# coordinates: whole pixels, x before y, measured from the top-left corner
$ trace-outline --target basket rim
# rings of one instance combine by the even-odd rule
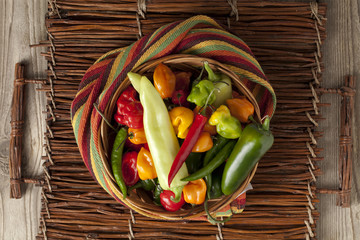
[[[98,131],[98,143],[100,159],[104,165],[105,173],[111,180],[111,184],[113,184],[113,189],[116,189],[117,197],[119,197],[123,204],[129,207],[133,210],[145,216],[157,219],[170,220],[190,220],[201,216],[206,215],[203,205],[195,206],[196,210],[186,211],[169,212],[153,204],[144,203],[139,196],[137,198],[131,195],[124,198],[116,183],[111,170],[107,154],[109,151],[107,141],[108,127],[103,118],[102,117],[100,125],[100,131]],[[185,54],[173,54],[146,62],[130,71],[140,74],[143,74],[156,67],[158,63],[171,64],[176,64],[187,65],[190,61],[192,67],[202,67],[203,62],[207,61],[212,69],[217,70],[229,76],[233,84],[236,86],[237,90],[244,94],[253,105],[255,109],[256,118],[260,123],[261,119],[260,110],[257,101],[253,95],[242,82],[240,78],[229,68],[225,65],[215,60],[209,58]],[[209,212],[212,213],[229,204],[239,196],[250,182],[255,174],[258,164],[257,163],[241,185],[233,194],[227,196],[225,195],[212,201],[209,201],[208,206]],[[111,98],[103,113],[107,119],[111,119],[116,103],[117,99],[122,91],[131,84],[127,76],[121,83]],[[185,214],[181,214],[181,212],[185,212]]]

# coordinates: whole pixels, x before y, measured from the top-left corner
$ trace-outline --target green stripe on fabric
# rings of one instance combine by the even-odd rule
[[[235,35],[232,34],[228,32],[221,29],[209,28],[205,28],[207,29],[193,29],[188,32],[192,34],[195,33],[213,33],[229,37],[229,38],[233,38],[239,41],[245,45],[247,46],[245,42],[240,38]]]
[[[164,29],[170,25],[171,24],[166,24],[168,25],[165,25],[156,30],[151,36],[148,40],[144,48],[148,47],[148,46],[151,42],[158,34],[160,32]]]
[[[103,174],[104,170],[104,167],[99,154],[97,151],[94,141],[94,137],[92,132],[90,129],[91,134],[90,141],[90,156],[93,161],[94,159],[95,167],[96,171],[98,172],[97,175],[94,171],[94,175],[95,175],[97,180],[102,187],[106,190],[108,191],[108,189],[106,189],[106,186]],[[93,167],[94,169],[94,166]]]
[[[105,86],[103,91],[100,93],[99,97],[99,101],[100,103],[104,95],[106,95],[108,89],[114,81],[119,75],[123,69],[128,56],[131,51],[134,44],[135,43],[133,43],[123,51],[123,55],[121,55],[119,54],[117,58],[121,57],[120,58],[119,64],[116,66],[113,65],[113,67],[116,67],[116,71],[113,77],[109,83]],[[108,78],[107,83],[109,80]]]
[[[77,133],[78,133],[80,123],[83,113],[85,105],[85,104],[81,106],[78,110],[78,114],[76,118],[73,127],[74,125],[74,132]],[[78,134],[74,134],[75,136],[76,141],[78,142]]]
[[[192,27],[197,24],[202,23],[208,23],[208,21],[202,20],[198,20],[200,21],[193,22],[189,22],[185,24],[180,24],[178,25],[168,33],[164,36],[156,43],[152,46],[159,45],[161,46],[156,47],[154,51],[151,53],[150,53],[148,57],[144,60],[145,62],[151,59],[157,54],[167,48],[170,43],[171,43],[188,29]],[[171,36],[166,39],[167,40],[163,40],[164,37],[169,34]]]
[[[226,51],[233,52],[237,54],[242,56],[245,59],[253,64],[254,66],[259,68],[260,66],[258,62],[256,60],[254,61],[250,59],[239,49],[235,47],[225,46],[227,45],[213,44],[209,45],[195,49],[196,50],[190,51],[186,50],[182,52],[185,53],[195,55],[203,54],[208,52],[216,50],[219,51]],[[205,41],[198,44],[199,45],[206,44],[214,42],[215,41],[211,40],[209,41]],[[216,40],[217,42],[221,42],[225,44],[230,44],[228,43],[220,40]]]

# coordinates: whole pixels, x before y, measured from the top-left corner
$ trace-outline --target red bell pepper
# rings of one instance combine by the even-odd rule
[[[171,200],[175,198],[175,194],[172,191],[168,190],[164,190],[160,195],[160,202],[164,209],[168,211],[175,212],[179,210],[185,203],[184,197],[182,193],[181,195],[181,198],[179,202],[173,202],[175,201]]]
[[[169,173],[168,180],[169,186],[177,173],[181,167],[184,163],[186,159],[192,151],[192,150],[196,143],[205,125],[205,124],[208,120],[208,118],[200,114],[197,114],[182,145],[179,151],[176,156]]]
[[[130,151],[132,152],[127,152],[123,155],[122,168],[122,173],[124,181],[127,186],[131,186],[138,182],[139,181],[139,177],[137,169],[137,157],[138,153],[134,151]]]
[[[132,86],[128,86],[123,92],[120,96],[117,101],[117,112],[116,112],[114,117],[116,121],[117,122],[121,124],[126,125],[131,128],[137,129],[139,128],[143,128],[143,108],[137,96],[137,92]]]

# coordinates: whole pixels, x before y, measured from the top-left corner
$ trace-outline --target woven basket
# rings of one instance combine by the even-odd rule
[[[260,110],[257,102],[252,94],[244,85],[238,76],[228,68],[222,64],[211,59],[190,55],[176,54],[178,55],[171,55],[151,61],[145,63],[131,71],[139,74],[151,76],[155,68],[159,63],[163,63],[167,65],[172,69],[176,69],[186,71],[196,72],[203,66],[203,62],[207,61],[213,69],[229,76],[232,81],[235,90],[247,97],[253,105],[255,109],[255,119],[260,122]],[[123,204],[141,214],[155,219],[176,220],[191,220],[206,215],[205,210],[203,205],[199,205],[194,207],[183,208],[176,212],[170,212],[154,204],[149,196],[142,189],[130,192],[126,198],[121,198]],[[99,139],[100,154],[107,176],[116,184],[111,168],[109,164],[110,160],[111,145],[109,140],[111,131],[112,131],[103,119],[100,126],[101,127]],[[257,164],[234,194],[214,199],[208,201],[208,208],[210,213],[216,212],[231,203],[245,188],[250,182],[256,172]],[[131,84],[127,77],[121,84],[115,93],[104,111],[104,115],[106,119],[112,119],[114,114],[117,100],[123,90]],[[121,196],[121,192],[118,191]]]

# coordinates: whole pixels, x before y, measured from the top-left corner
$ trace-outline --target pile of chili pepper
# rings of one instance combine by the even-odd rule
[[[206,208],[206,200],[232,194],[236,191],[262,156],[269,150],[273,143],[274,139],[269,127],[270,119],[266,116],[261,124],[253,121],[254,107],[246,97],[240,95],[233,91],[231,81],[228,76],[214,71],[206,61],[200,74],[194,80],[192,73],[183,71],[175,72],[162,62],[155,68],[151,82],[147,77],[132,73],[127,74],[132,85],[125,89],[117,100],[117,110],[114,117],[121,127],[115,139],[111,156],[111,161],[114,177],[125,199],[130,191],[146,191],[152,194],[154,204],[158,205],[169,211],[177,211],[185,204],[198,205],[203,203]],[[204,77],[203,70],[207,73]]]

